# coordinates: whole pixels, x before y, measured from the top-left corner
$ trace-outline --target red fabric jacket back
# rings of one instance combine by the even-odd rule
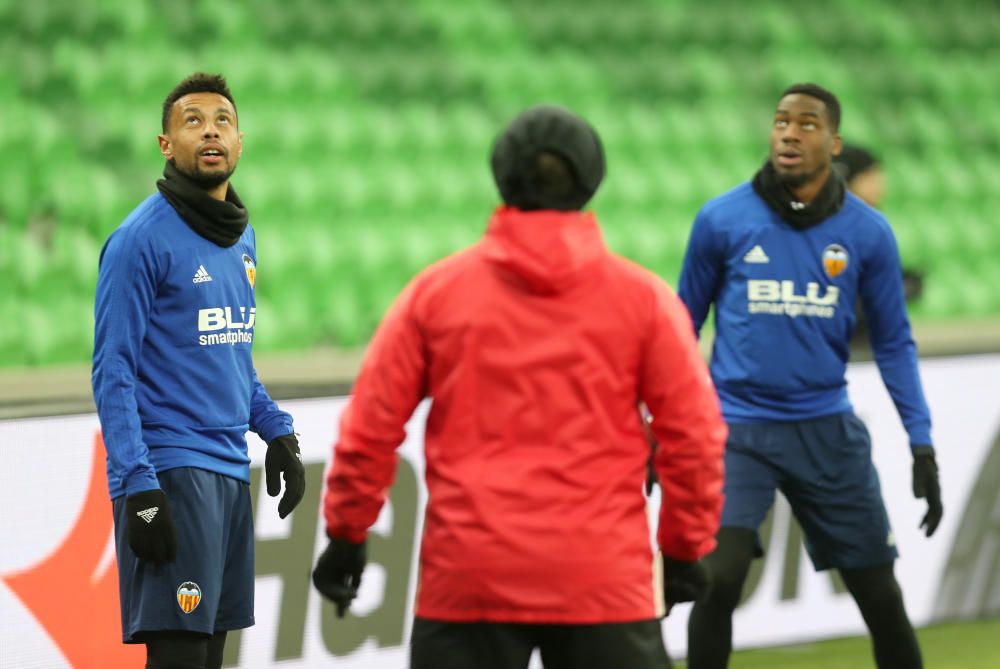
[[[426,480],[429,494],[421,550],[416,615],[437,620],[564,623],[620,622],[654,618],[659,612],[643,487],[649,450],[636,406],[641,399],[650,409],[659,446],[654,464],[664,494],[657,539],[664,554],[681,559],[696,559],[713,549],[722,503],[724,421],[685,308],[667,285],[649,272],[607,251],[592,214],[499,208],[481,242],[424,270],[400,294],[373,338],[343,417],[324,502],[328,535],[361,541],[376,519],[394,475],[396,447],[404,440],[404,425],[422,398],[433,398],[425,435]]]

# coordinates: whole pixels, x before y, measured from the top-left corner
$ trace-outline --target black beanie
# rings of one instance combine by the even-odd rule
[[[503,201],[508,205],[525,210],[540,209],[579,210],[593,197],[605,174],[605,161],[603,148],[597,133],[586,121],[565,109],[550,105],[537,105],[529,108],[519,114],[498,137],[493,148],[491,163],[494,178]],[[543,154],[550,154],[565,162],[573,177],[573,185],[569,192],[556,193],[547,191],[536,176],[539,159]]]

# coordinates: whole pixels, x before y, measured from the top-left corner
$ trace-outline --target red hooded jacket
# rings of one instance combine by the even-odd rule
[[[495,212],[483,241],[427,268],[411,281],[389,310],[371,342],[342,421],[324,501],[328,535],[360,542],[376,519],[394,475],[397,448],[404,439],[404,426],[421,399],[433,398],[424,436],[428,494],[415,615],[436,620],[587,624],[652,619],[660,612],[643,488],[649,451],[636,406],[641,399],[649,406],[659,447],[654,463],[663,495],[657,543],[665,555],[690,561],[712,550],[722,505],[724,426],[715,392],[697,346],[688,312],[668,286],[653,274],[609,252],[591,213],[545,211],[527,212],[502,207]]]

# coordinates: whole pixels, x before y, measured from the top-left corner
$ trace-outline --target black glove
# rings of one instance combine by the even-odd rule
[[[165,493],[160,488],[132,494],[125,499],[126,526],[129,545],[139,559],[151,561],[157,564],[173,562],[177,555],[177,532]]]
[[[356,595],[361,582],[361,577],[367,561],[365,543],[353,543],[345,539],[332,539],[320,557],[312,574],[313,583],[320,593],[335,604],[337,616],[342,618]]]
[[[293,432],[268,442],[265,463],[266,488],[269,496],[275,497],[281,493],[281,475],[284,474],[285,490],[278,507],[279,517],[284,520],[301,501],[305,491],[305,473],[297,438]]]
[[[912,472],[913,493],[917,499],[926,498],[928,505],[928,509],[919,526],[924,529],[927,537],[933,536],[943,516],[943,510],[938,471],[933,447],[928,445],[917,445],[913,447],[914,458]]]
[[[681,602],[696,601],[707,591],[710,585],[710,573],[701,561],[685,561],[663,556],[664,582],[664,597],[668,612],[673,605]]]

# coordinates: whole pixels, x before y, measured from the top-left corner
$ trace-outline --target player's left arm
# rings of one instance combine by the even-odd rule
[[[911,448],[931,445],[931,421],[919,374],[917,350],[913,339],[905,302],[901,265],[895,239],[889,226],[885,223],[878,232],[876,241],[863,261],[859,290],[863,308],[869,324],[872,351],[884,382],[909,436]]]
[[[251,431],[258,434],[265,443],[293,432],[293,421],[291,415],[279,409],[277,405],[271,398],[254,369],[251,389],[250,416],[249,424]]]
[[[259,379],[256,370],[252,368],[252,377],[250,391],[250,405],[249,428],[268,444],[265,459],[265,481],[268,494],[273,497],[280,495],[283,479],[285,492],[278,504],[279,517],[283,519],[301,502],[305,491],[305,473],[297,437],[295,433],[291,416],[278,408]],[[256,236],[251,225],[246,230],[251,248],[256,248]]]
[[[267,450],[265,458],[265,481],[268,494],[273,497],[280,495],[283,479],[285,492],[278,504],[279,518],[286,518],[301,501],[305,491],[305,472],[291,416],[278,408],[253,370],[251,394],[250,429],[261,437],[267,444]]]
[[[859,291],[865,315],[868,320],[872,350],[881,375],[908,434],[913,458],[913,489],[916,497],[928,499],[928,511],[921,525],[926,527],[928,537],[934,532],[942,516],[937,466],[930,434],[931,420],[919,375],[917,350],[912,335],[906,308],[901,264],[895,238],[887,223],[881,221],[875,240],[863,262]]]
[[[292,418],[287,412],[281,411],[269,395],[266,389],[259,379],[256,370],[252,369],[249,428],[266,442],[270,442],[280,437],[294,433]],[[248,241],[254,256],[256,256],[256,236],[254,228],[248,225],[246,231]]]

